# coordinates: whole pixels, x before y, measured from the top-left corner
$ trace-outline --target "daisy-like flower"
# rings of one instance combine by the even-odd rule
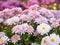
[[[5,24],[10,25],[15,24],[19,22],[19,17],[15,16],[11,18],[10,18],[5,21]]]
[[[26,28],[22,25],[17,25],[13,27],[12,32],[15,33],[21,34],[25,34],[26,30],[25,31]]]
[[[20,20],[30,22],[31,21],[31,17],[28,15],[23,15],[25,14],[21,15]]]
[[[26,32],[29,34],[32,34],[34,32],[34,28],[30,25],[28,25],[27,28]]]
[[[0,45],[4,45],[7,44],[7,43],[9,40],[7,36],[4,36],[0,38]]]
[[[12,36],[11,39],[11,40],[14,44],[20,40],[20,36],[16,34]]]
[[[12,29],[13,34],[14,33],[25,34],[25,33],[27,29],[28,24],[26,23],[23,24],[14,26]]]
[[[44,18],[46,17],[41,16],[37,18],[36,17],[35,22],[37,22],[37,24],[39,24],[43,22],[44,23],[48,23],[48,19]]]
[[[60,39],[59,35],[57,35],[54,33],[50,35],[50,45],[59,45],[60,41]]]
[[[39,10],[40,14],[42,14],[44,16],[49,18],[54,17],[54,14],[49,10],[45,8],[40,7],[42,8]]]
[[[50,39],[50,38],[51,37],[47,36],[43,38],[41,42],[41,45],[51,45],[49,43]]]
[[[33,20],[41,15],[40,14],[38,11],[33,10],[29,10],[28,16],[29,14]]]
[[[57,21],[53,22],[52,22],[51,26],[54,28],[57,28],[59,26],[59,22]]]
[[[38,33],[42,35],[45,34],[46,34],[51,30],[51,26],[45,23],[43,23],[39,25],[38,24],[37,29]]]
[[[20,31],[21,25],[17,25],[13,27],[12,30],[13,33],[20,33]]]

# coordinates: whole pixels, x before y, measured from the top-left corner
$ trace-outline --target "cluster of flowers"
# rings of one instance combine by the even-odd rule
[[[60,19],[59,15],[60,17],[59,13],[57,16],[54,12],[53,14],[53,11],[51,11],[45,8],[43,8],[38,5],[34,5],[30,7],[30,8],[23,11],[22,10],[21,8],[6,9],[2,11],[0,11],[0,23],[4,23],[2,24],[6,25],[10,26],[8,25],[12,26],[10,25],[15,25],[12,29],[12,33],[16,34],[12,36],[11,39],[11,40],[14,44],[20,40],[21,40],[20,36],[26,33],[31,35],[36,36],[41,35],[42,36],[46,34],[47,36],[42,38],[41,45],[59,45],[60,41],[60,39],[59,35],[57,35],[54,33],[50,34],[50,36],[48,36],[48,33],[54,28],[56,28],[60,26]],[[30,45],[37,45],[39,44],[33,43]],[[2,41],[1,40],[1,42],[2,42]]]
[[[43,4],[50,5],[55,3],[60,2],[59,0],[34,0],[32,3],[32,0],[28,0],[28,4],[29,6],[35,4]]]
[[[0,0],[0,10],[4,10],[6,8],[12,8],[17,7],[21,7],[25,9],[28,8],[26,4],[25,3],[25,2],[14,0],[10,0],[4,1]]]

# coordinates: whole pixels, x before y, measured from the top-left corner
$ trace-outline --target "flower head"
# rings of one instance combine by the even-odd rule
[[[17,40],[20,40],[20,36],[16,34],[11,37],[11,40],[14,44],[19,41]]]
[[[40,35],[46,34],[51,30],[51,26],[45,23],[43,23],[39,25],[38,24],[37,29],[38,33],[42,34]]]
[[[49,45],[49,43],[50,39],[49,41],[50,38],[51,37],[47,36],[43,38],[41,42],[41,45]]]
[[[50,35],[50,44],[53,45],[59,45],[60,41],[60,39],[59,35],[57,35],[54,33]]]

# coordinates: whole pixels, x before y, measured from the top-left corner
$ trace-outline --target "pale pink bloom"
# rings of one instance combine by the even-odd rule
[[[10,25],[15,24],[19,22],[19,17],[15,16],[13,17],[8,19],[4,22],[5,24]]]
[[[1,12],[4,14],[0,14],[5,18],[6,18],[14,16],[13,11],[10,10],[12,9],[5,9]]]
[[[44,23],[48,23],[48,19],[42,16],[41,16],[37,18],[36,17],[35,21],[38,25],[39,24],[43,22]]]
[[[30,22],[31,21],[31,17],[32,16],[28,15],[23,14],[22,16],[21,14],[20,20]]]
[[[27,23],[23,23],[25,24],[22,24],[20,28],[22,27],[22,30],[19,31],[23,31],[20,33],[24,33],[23,34],[27,32],[28,34],[32,34],[34,32],[34,28],[30,25],[27,24]]]
[[[27,29],[28,24],[26,23],[23,24],[14,26],[12,29],[13,34],[14,33],[25,34],[25,33]]]
[[[45,8],[41,7],[40,11],[39,9],[40,14],[41,14],[46,17],[49,18],[55,17],[54,16],[54,14],[49,10]]]
[[[20,25],[17,25],[13,27],[12,32],[14,33],[25,34],[25,31],[24,28],[25,30],[24,26]]]
[[[13,33],[20,33],[20,31],[21,25],[17,25],[13,27],[12,30]]]
[[[28,14],[28,15],[32,16],[31,17],[33,21],[34,19],[39,17],[40,15],[40,13],[39,12],[34,10],[30,10]]]
[[[20,36],[16,34],[12,36],[11,39],[12,43],[14,43],[14,44],[20,40]]]
[[[55,21],[56,22],[52,22],[51,26],[54,28],[57,28],[59,26],[59,22]]]
[[[32,34],[34,32],[34,28],[30,25],[28,25],[27,28],[26,32],[29,34]]]
[[[42,37],[41,45],[50,45],[50,38],[51,37],[47,36],[43,38]]]

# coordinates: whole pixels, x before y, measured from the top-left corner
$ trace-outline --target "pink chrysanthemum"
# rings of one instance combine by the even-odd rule
[[[20,36],[16,34],[12,36],[11,39],[11,40],[14,44],[20,40]]]

